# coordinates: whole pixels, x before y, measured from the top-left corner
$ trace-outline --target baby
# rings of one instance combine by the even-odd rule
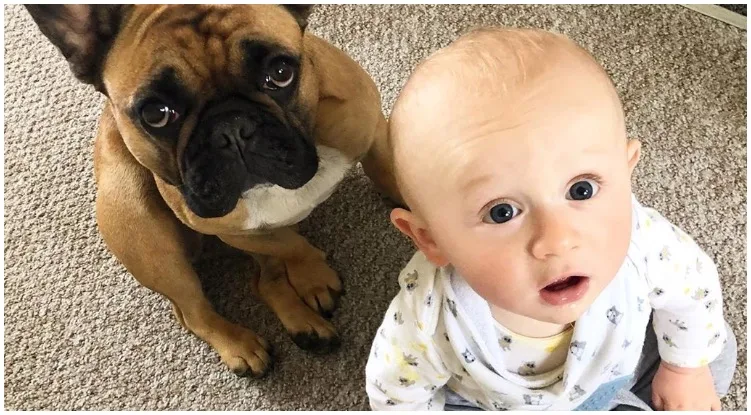
[[[409,210],[395,209],[390,216],[394,225],[412,240],[419,250],[399,276],[400,289],[375,337],[366,369],[368,395],[372,409],[438,410],[479,408],[489,410],[556,409],[720,409],[719,397],[726,393],[735,369],[736,342],[724,320],[720,285],[715,265],[690,237],[652,209],[641,206],[632,194],[630,177],[640,157],[640,141],[627,139],[621,102],[607,74],[587,52],[562,36],[535,30],[482,29],[470,32],[417,67],[395,104],[390,121],[397,181]]]

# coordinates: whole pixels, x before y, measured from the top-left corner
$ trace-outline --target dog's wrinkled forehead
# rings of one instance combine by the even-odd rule
[[[245,5],[223,6],[197,5],[143,5],[134,7],[113,48],[104,70],[103,78],[108,90],[116,97],[136,91],[146,82],[160,77],[165,68],[179,68],[178,76],[184,86],[191,89],[194,94],[205,94],[220,89],[233,87],[228,83],[244,76],[248,62],[254,58],[262,58],[264,54],[281,52],[296,57],[301,53],[303,32],[295,17],[281,7],[273,5]],[[123,62],[128,62],[130,69],[123,72]]]

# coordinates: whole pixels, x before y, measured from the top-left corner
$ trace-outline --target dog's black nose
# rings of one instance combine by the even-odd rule
[[[216,122],[211,131],[209,138],[209,144],[212,148],[219,149],[223,149],[235,144],[241,151],[245,145],[245,141],[251,139],[256,129],[257,125],[247,117],[233,115],[222,119]]]

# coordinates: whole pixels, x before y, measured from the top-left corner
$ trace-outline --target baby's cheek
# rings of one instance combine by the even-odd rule
[[[631,212],[630,205],[616,207],[610,211],[600,213],[601,218],[600,223],[607,224],[604,226],[593,226],[589,227],[590,236],[588,240],[587,248],[590,252],[587,256],[596,263],[597,270],[609,274],[617,272],[626,257],[631,237]]]
[[[521,274],[507,267],[501,267],[497,265],[488,264],[489,266],[478,267],[470,272],[462,274],[472,289],[485,299],[496,306],[511,310],[513,309],[515,304],[523,302],[530,290],[529,283],[520,278]]]
[[[616,226],[612,234],[608,235],[603,235],[604,242],[600,245],[604,251],[600,257],[604,267],[608,267],[613,274],[620,268],[627,255],[630,242],[631,232],[629,221],[623,221]]]

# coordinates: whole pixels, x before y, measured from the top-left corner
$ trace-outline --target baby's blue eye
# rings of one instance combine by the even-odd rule
[[[593,197],[599,190],[599,185],[595,181],[587,179],[587,180],[578,181],[571,186],[567,195],[567,199],[580,201],[589,199]]]
[[[519,213],[519,209],[516,208],[510,204],[506,203],[501,203],[491,207],[483,220],[487,223],[501,224],[507,222]]]

